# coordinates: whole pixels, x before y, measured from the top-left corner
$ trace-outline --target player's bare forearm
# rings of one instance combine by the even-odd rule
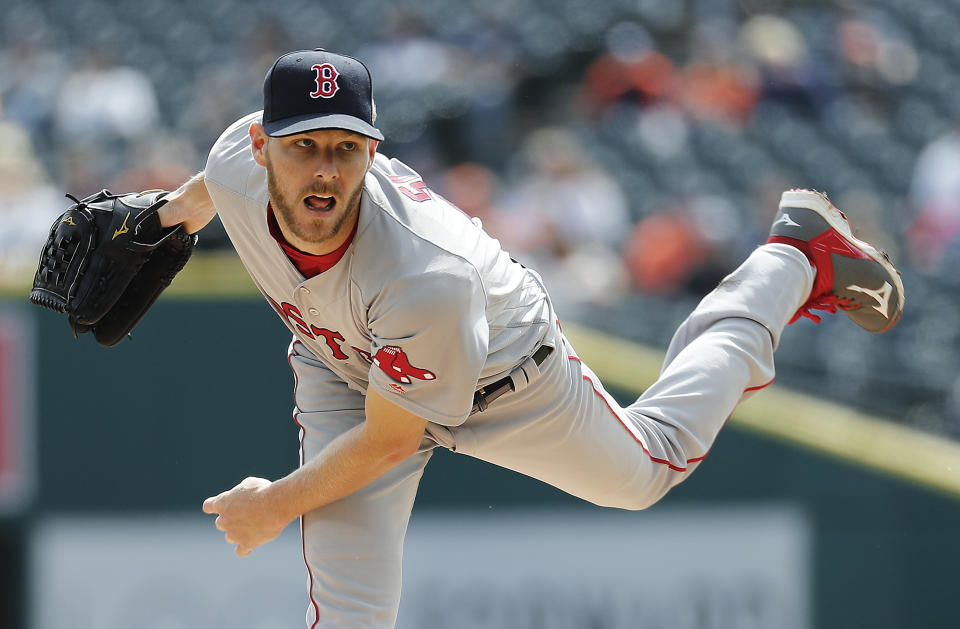
[[[166,196],[167,203],[158,210],[162,226],[168,226],[182,224],[187,233],[196,233],[210,222],[216,214],[216,209],[204,182],[204,173],[200,172]]]
[[[274,483],[270,490],[274,494],[278,504],[290,519],[350,495],[368,485],[413,453],[415,448],[380,442],[376,436],[370,436],[370,425],[366,422],[342,434],[302,467]]]
[[[357,491],[383,474],[401,459],[370,444],[362,424],[340,436],[306,464],[287,476],[272,483],[266,479],[249,477],[233,488],[205,501],[203,505],[203,512],[219,514],[214,526],[224,532],[227,543],[236,544],[236,555],[246,556],[255,548],[274,539],[293,519],[313,509],[321,507]]]
[[[203,512],[220,514],[216,522],[217,529],[225,531],[227,542],[237,544],[236,554],[245,556],[254,548],[273,539],[296,517],[345,497],[365,487],[418,450],[427,422],[393,405],[374,393],[367,393],[367,420],[336,438],[315,457],[287,476],[272,483],[264,479],[248,478],[234,488],[204,502]]]

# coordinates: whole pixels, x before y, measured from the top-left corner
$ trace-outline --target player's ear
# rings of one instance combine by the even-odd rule
[[[255,162],[261,166],[266,167],[266,156],[265,158],[266,145],[269,138],[261,124],[254,122],[250,127],[248,132],[251,140],[251,149]]]
[[[375,155],[380,141],[370,138],[368,141],[368,170],[373,164]]]

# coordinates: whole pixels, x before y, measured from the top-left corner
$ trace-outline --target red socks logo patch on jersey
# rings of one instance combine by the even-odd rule
[[[432,372],[412,366],[405,352],[399,346],[386,346],[378,350],[372,361],[385,373],[394,380],[406,384],[411,383],[411,377],[423,380],[433,380],[436,376]]]

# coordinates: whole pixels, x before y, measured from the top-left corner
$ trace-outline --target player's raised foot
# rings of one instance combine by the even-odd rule
[[[821,318],[810,312],[814,309],[835,312],[840,308],[856,323],[870,332],[881,333],[893,327],[900,318],[905,302],[904,291],[900,273],[895,269],[886,253],[871,245],[854,237],[845,215],[832,204],[825,194],[813,190],[793,189],[783,193],[776,218],[772,226],[768,242],[789,244],[801,250],[816,268],[816,277],[809,299],[795,314],[790,323],[803,316],[819,322]]]

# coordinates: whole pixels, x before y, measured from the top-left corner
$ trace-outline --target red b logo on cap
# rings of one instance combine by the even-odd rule
[[[335,67],[331,63],[314,64],[312,67],[316,74],[315,81],[317,89],[309,94],[313,98],[332,98],[339,89],[337,81],[339,74]]]

